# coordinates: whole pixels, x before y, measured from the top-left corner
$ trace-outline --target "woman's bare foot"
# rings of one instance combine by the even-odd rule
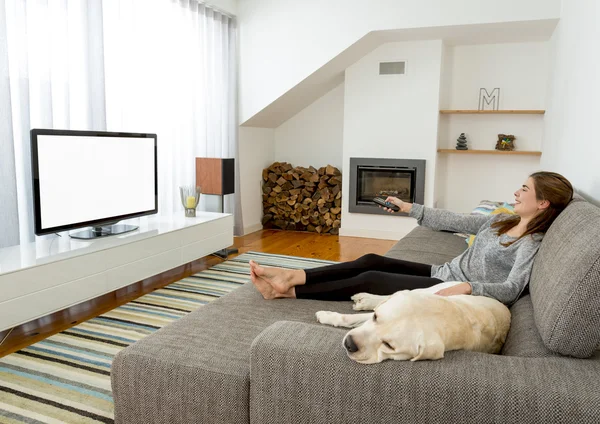
[[[284,293],[280,293],[275,290],[264,278],[260,277],[256,274],[251,267],[251,278],[252,282],[259,292],[260,292],[264,299],[268,300],[280,298],[295,298],[295,290],[292,286],[288,291]]]
[[[290,270],[273,267],[263,267],[259,265],[254,261],[250,261],[251,273],[252,282],[263,295],[266,298],[276,298],[278,294],[287,297],[295,297],[295,293],[294,286],[300,284],[304,284],[305,279],[303,270]]]

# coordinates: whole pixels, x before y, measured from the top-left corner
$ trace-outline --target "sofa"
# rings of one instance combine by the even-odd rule
[[[315,311],[326,310],[351,313],[351,303],[290,299],[265,301],[251,284],[247,284],[126,348],[115,357],[111,373],[116,423],[261,423],[538,423],[600,423],[600,278],[600,209],[579,197],[572,201],[547,232],[535,260],[528,293],[511,306],[512,319],[511,328],[500,355],[463,351],[447,352],[442,360],[412,362],[388,361],[372,365],[362,365],[349,360],[342,345],[342,338],[347,330],[320,325],[315,322]],[[460,254],[466,247],[465,241],[454,234],[417,227],[394,246],[386,256],[430,264],[441,264]]]

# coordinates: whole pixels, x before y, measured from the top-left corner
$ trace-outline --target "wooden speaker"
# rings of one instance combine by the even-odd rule
[[[201,187],[202,194],[226,195],[234,193],[235,184],[234,163],[234,158],[196,158],[196,185]]]

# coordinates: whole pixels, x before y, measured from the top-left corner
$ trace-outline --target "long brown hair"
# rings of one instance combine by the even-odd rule
[[[521,238],[531,234],[540,233],[545,233],[556,218],[566,207],[573,198],[573,188],[570,182],[564,177],[558,173],[541,171],[529,175],[533,180],[536,196],[536,200],[540,201],[547,200],[549,204],[548,208],[537,214],[527,225],[527,229],[518,239],[508,243],[501,243],[506,247],[517,241]],[[497,235],[499,236],[507,232],[514,227],[520,222],[521,217],[517,215],[510,218],[492,223],[491,228],[497,228]]]

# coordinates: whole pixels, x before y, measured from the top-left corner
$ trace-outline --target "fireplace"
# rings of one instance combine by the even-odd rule
[[[388,214],[371,201],[375,197],[382,197],[393,196],[407,202],[424,204],[425,160],[399,159],[359,158],[350,158],[350,179],[349,212],[377,214]],[[406,215],[401,212],[397,215]]]

